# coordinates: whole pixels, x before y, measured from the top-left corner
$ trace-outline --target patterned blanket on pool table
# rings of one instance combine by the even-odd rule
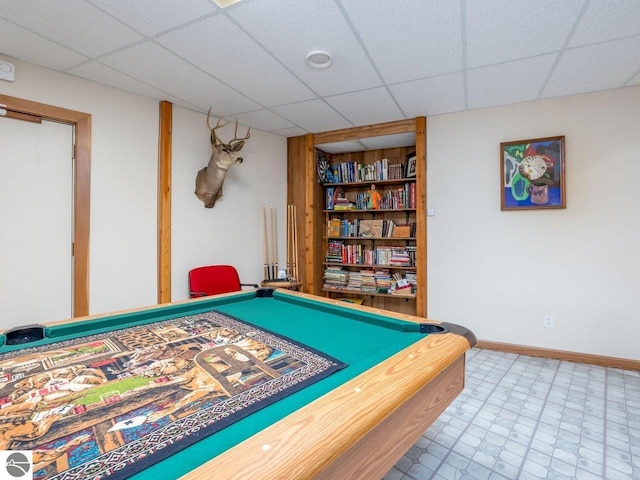
[[[33,451],[33,479],[70,479],[126,478],[238,420],[343,368],[344,364],[315,350],[221,313],[210,312],[34,347],[0,354],[0,450]]]

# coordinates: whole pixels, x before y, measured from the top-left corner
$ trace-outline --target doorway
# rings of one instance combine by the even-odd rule
[[[73,129],[71,125],[44,121],[40,123],[20,121],[2,118],[0,122],[0,217],[0,276],[0,329],[16,326],[72,317],[72,275],[73,161],[72,157]]]
[[[91,137],[91,115],[80,112],[0,94],[0,107],[5,117],[27,120],[33,122],[49,121],[59,123],[71,127],[73,149],[72,202],[72,240],[71,244],[72,252],[71,269],[72,286],[71,293],[72,300],[71,317],[77,317],[89,315],[89,248]],[[30,298],[32,302],[40,301],[40,292],[32,290]],[[34,195],[29,190],[29,186],[25,185],[21,189],[22,195]],[[13,198],[14,202],[21,200]]]

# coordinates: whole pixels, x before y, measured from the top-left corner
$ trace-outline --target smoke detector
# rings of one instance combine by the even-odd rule
[[[325,69],[330,67],[333,62],[333,58],[331,54],[324,50],[314,50],[307,53],[306,58],[306,63],[308,67],[315,69]]]
[[[0,60],[0,79],[13,82],[15,79],[15,66],[8,62]]]

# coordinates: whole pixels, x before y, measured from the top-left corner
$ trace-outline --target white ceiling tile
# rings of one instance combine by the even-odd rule
[[[245,4],[241,3],[227,14],[242,25],[244,29],[276,57],[300,79],[316,93],[322,96],[337,94],[380,86],[381,82],[371,64],[334,1],[330,0],[273,0],[271,1],[256,1]],[[322,49],[332,53],[334,61],[330,68],[323,70],[312,70],[305,65],[306,53],[317,49]]]
[[[105,85],[118,89],[134,93],[149,98],[168,101],[174,103],[179,102],[179,99],[157,89],[143,82],[128,76],[96,61],[92,61],[67,70],[67,73],[74,75]]]
[[[104,57],[100,60],[111,67],[167,93],[207,110],[211,104],[217,115],[234,115],[239,113],[258,109],[259,105],[235,91],[161,47],[151,42],[145,42],[135,46]]]
[[[403,118],[402,113],[391,96],[385,88],[378,88],[369,90],[344,94],[337,96],[327,97],[324,99],[340,113],[355,125],[365,125],[375,123],[379,123],[396,119]]]
[[[110,0],[106,2],[98,0],[88,0],[98,8],[103,10],[145,35],[154,35],[206,15],[219,11],[219,7],[207,0],[182,0],[178,2],[174,0]]]
[[[427,116],[464,110],[465,108],[463,78],[461,73],[457,73],[389,86],[389,89],[398,102],[406,117]]]
[[[516,103],[533,100],[537,98],[558,54],[550,54],[542,56],[470,70],[467,74],[467,82],[468,104],[469,108],[479,108]]]
[[[1,16],[27,29],[88,56],[100,55],[141,39],[142,37],[128,27],[85,2],[81,0],[45,0],[11,1],[4,0],[1,4]]]
[[[270,106],[296,102],[315,98],[314,94],[292,74],[227,18],[221,15],[216,15],[157,38],[156,41],[190,62],[198,65],[213,76],[241,91],[261,105]]]
[[[326,153],[334,154],[348,152],[353,152],[362,151],[366,149],[363,144],[362,144],[357,141],[342,141],[338,142],[335,142],[323,144],[318,144],[314,146]]]
[[[307,132],[306,130],[299,127],[292,127],[285,129],[272,131],[271,134],[272,133],[286,137],[294,137],[303,135],[310,132]]]
[[[459,71],[462,67],[462,37],[459,1],[425,0],[411,0],[379,2],[364,2],[360,0],[342,0],[342,5],[359,33],[365,46],[383,77],[388,83],[394,83]]]
[[[274,130],[280,130],[293,127],[294,125],[285,119],[265,109],[238,115],[236,117],[241,124],[262,130],[270,132]]]
[[[640,68],[640,36],[616,41],[568,50],[562,56],[542,94],[543,98],[591,92],[622,87]]]
[[[273,111],[297,125],[305,129],[310,132],[323,132],[329,130],[351,127],[352,125],[322,100],[312,100],[303,102],[271,108],[272,112]]]
[[[494,0],[490,2],[466,0],[467,48],[467,64],[469,68],[488,65],[553,52],[562,48],[584,4],[584,0]]]
[[[416,137],[414,132],[412,133],[406,133],[372,137],[361,139],[360,142],[365,145],[366,148],[371,150],[388,148],[393,147],[399,147],[412,146],[416,143],[415,139]]]
[[[87,60],[85,57],[63,46],[48,41],[38,35],[6,21],[0,18],[0,53],[5,52],[9,55],[27,62],[53,69],[62,70]]]
[[[636,0],[608,0],[606,1],[593,1],[589,3],[588,7],[570,41],[570,46],[577,46],[620,38],[640,34],[640,2]]]

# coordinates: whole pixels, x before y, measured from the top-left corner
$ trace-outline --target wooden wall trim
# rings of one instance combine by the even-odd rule
[[[415,132],[416,127],[415,118],[411,119],[368,125],[359,127],[355,127],[318,133],[314,134],[314,145],[348,140],[352,140],[377,136],[394,134]]]
[[[172,163],[172,103],[162,100],[159,104],[159,146],[158,175],[158,236],[157,295],[158,303],[171,303],[171,202],[172,198],[171,185]]]
[[[416,297],[416,315],[422,317],[428,318],[427,297],[427,293],[428,289],[427,280],[428,258],[427,253],[427,219],[426,215],[427,197],[427,182],[426,133],[426,117],[416,117],[413,121],[413,126],[416,136],[416,145],[415,145],[416,157],[416,245],[419,246],[416,253],[416,265],[418,265],[416,281],[418,286]]]
[[[20,118],[24,116],[39,117],[45,120],[49,120],[71,125],[74,130],[74,151],[75,155],[74,182],[74,201],[73,274],[73,307],[72,316],[76,317],[89,315],[89,247],[90,225],[90,189],[91,167],[91,115],[86,113],[0,94],[0,104],[6,105],[6,109],[14,114],[12,118]]]
[[[484,349],[530,356],[547,358],[606,367],[640,371],[640,361],[636,360],[574,352],[526,346],[514,344],[508,344],[497,342],[478,340],[474,348]]]

